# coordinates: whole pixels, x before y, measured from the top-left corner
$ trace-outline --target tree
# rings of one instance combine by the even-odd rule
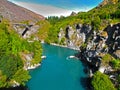
[[[14,31],[15,30],[11,30],[10,26],[4,22],[2,21],[0,24],[0,88],[9,87],[13,86],[16,83],[14,82],[18,82],[21,85],[25,85],[25,84],[30,78],[29,71],[23,70],[23,68],[25,64],[24,59],[23,61],[23,56],[20,54],[23,53],[23,55],[26,50],[28,53],[32,53],[33,55],[33,59],[31,60],[32,64],[30,65],[38,64],[41,60],[40,55],[41,57],[42,51],[42,47],[38,41],[36,41],[32,43],[27,42],[27,40],[25,40],[19,37]]]
[[[7,85],[6,81],[7,79],[5,75],[4,76],[0,70],[0,88],[5,87]]]
[[[16,72],[19,67],[23,67],[23,64],[20,58],[13,55],[4,55],[4,57],[3,55],[1,59],[0,57],[0,70],[2,70],[3,74],[7,76],[8,79],[10,79]]]
[[[92,27],[93,25],[93,30],[94,30],[98,31],[100,27],[101,21],[99,16],[95,17],[91,22]]]
[[[104,74],[100,73],[102,72],[97,71],[94,75],[92,81],[92,85],[94,89],[95,90],[116,90],[113,85],[108,76]]]
[[[13,77],[14,80],[19,83],[19,84],[24,86],[25,85],[25,81],[26,82],[31,78],[28,71],[21,69],[19,69],[15,74]]]
[[[111,62],[112,65],[114,69],[119,69],[120,67],[120,59],[113,59]]]

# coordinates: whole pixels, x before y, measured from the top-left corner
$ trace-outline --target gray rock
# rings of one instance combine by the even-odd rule
[[[115,56],[120,59],[120,50],[116,50],[116,52],[114,52]]]

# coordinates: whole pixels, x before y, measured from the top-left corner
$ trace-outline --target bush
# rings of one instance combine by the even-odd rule
[[[119,59],[115,59],[111,61],[112,65],[114,68],[115,69],[119,69],[120,67],[120,60]]]
[[[100,73],[102,72],[97,71],[94,75],[92,81],[92,85],[94,89],[95,90],[116,90],[114,86],[111,81],[107,75]]]

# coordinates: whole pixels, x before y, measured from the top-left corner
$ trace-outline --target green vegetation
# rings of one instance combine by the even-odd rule
[[[87,12],[80,12],[76,15],[75,16],[63,17],[57,18],[59,17],[48,17],[47,21],[48,20],[50,22],[51,26],[48,33],[48,38],[46,40],[47,42],[52,43],[58,43],[58,33],[60,32],[60,28],[64,28],[62,29],[65,30],[65,28],[69,25],[73,27],[74,25],[78,23],[85,24],[89,24],[93,26],[93,28],[92,29],[97,31],[102,30],[108,25],[112,23],[113,24],[119,22],[120,18],[120,1],[118,0],[109,0],[109,4],[105,4],[107,5],[97,7]]]
[[[102,58],[103,65],[104,63],[105,65],[110,63],[114,58],[109,54],[105,54]]]
[[[7,77],[5,75],[4,76],[0,70],[0,87],[6,87],[7,85],[6,81]]]
[[[93,85],[94,90],[116,90],[113,85],[108,76],[99,72],[98,70],[94,75],[93,78],[92,83],[92,87]]]
[[[60,32],[60,28],[63,28],[64,31],[68,24],[69,25],[74,26],[74,24],[78,22],[79,24],[80,20],[75,18],[76,17],[71,16],[69,17],[65,17],[67,18],[63,17],[59,18],[55,17],[49,17],[48,20],[50,22],[51,26],[49,30],[47,40],[45,41],[49,41],[51,43],[59,43],[58,40],[58,33]]]
[[[101,20],[99,16],[96,16],[91,22],[92,27],[93,25],[93,30],[94,30],[98,31],[100,28]]]
[[[21,69],[20,69],[14,74],[13,78],[14,80],[22,85],[25,85],[25,81],[26,82],[31,78],[28,74],[30,73],[28,71]],[[25,75],[22,75],[23,74]]]
[[[59,44],[61,45],[65,45],[65,44],[64,41],[65,43],[65,38],[62,38]]]
[[[114,69],[119,70],[120,66],[120,59],[116,59],[109,54],[105,54],[102,58],[102,62],[104,65],[108,65],[111,64],[111,65]]]
[[[117,78],[119,85],[118,86],[118,90],[120,90],[120,76],[119,74]]]
[[[39,42],[38,41],[32,42],[30,43],[18,36],[11,27],[10,23],[8,21],[4,21],[4,19],[0,24],[0,88],[5,87],[10,87],[16,84],[17,83],[19,83],[21,85],[25,85],[25,81],[26,83],[30,78],[29,72],[22,67],[26,67],[27,62],[27,58],[26,60],[25,57],[27,54],[32,54],[32,60],[29,61],[30,65],[39,64],[37,63],[41,62],[40,55],[41,57],[42,52],[42,48]]]
[[[40,21],[36,23],[36,24],[40,26],[38,33],[36,33],[37,37],[41,40],[45,40],[48,35],[48,32],[50,27],[50,23],[46,20],[42,21]]]
[[[115,59],[111,61],[113,68],[117,70],[118,69],[119,71],[120,67],[120,59]]]

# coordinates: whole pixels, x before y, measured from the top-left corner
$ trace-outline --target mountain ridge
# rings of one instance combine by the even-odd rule
[[[13,3],[6,0],[1,0],[0,3],[0,15],[4,17],[2,18],[5,18],[13,22],[17,22],[26,21],[28,20],[29,22],[29,20],[34,21],[44,20],[45,18],[41,15],[35,13],[27,9],[17,5]]]

